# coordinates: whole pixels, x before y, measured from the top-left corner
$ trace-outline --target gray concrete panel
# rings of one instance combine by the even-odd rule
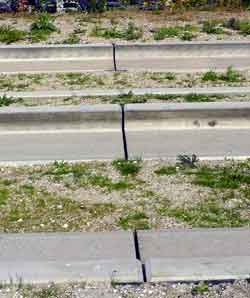
[[[194,229],[192,230],[152,231],[139,231],[138,235],[141,258],[146,265],[147,280],[152,282],[165,281],[186,281],[209,280],[221,280],[249,278],[250,274],[250,229]]]
[[[0,234],[0,244],[1,248],[0,255],[0,281],[4,282],[17,281],[21,278],[23,282],[29,282],[40,283],[52,281],[56,282],[85,281],[142,282],[141,265],[136,259],[133,238],[133,234],[128,232],[105,232],[103,233],[72,233],[10,234]]]

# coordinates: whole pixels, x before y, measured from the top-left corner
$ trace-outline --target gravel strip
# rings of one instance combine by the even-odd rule
[[[149,284],[135,285],[113,286],[108,284],[90,285],[83,284],[65,285],[57,286],[53,284],[42,286],[44,287],[22,286],[19,289],[14,287],[3,287],[0,291],[0,298],[79,298],[194,298],[192,297],[201,298],[250,298],[250,287],[248,281],[238,281],[233,283],[204,283],[194,284],[190,283],[186,284],[185,283],[175,284]]]
[[[96,27],[107,28],[115,27],[118,30],[126,30],[128,26],[131,22],[138,28],[143,30],[143,34],[139,38],[133,41],[150,42],[154,41],[153,34],[156,29],[165,26],[177,26],[190,25],[198,27],[199,31],[194,33],[194,40],[198,41],[235,40],[239,41],[246,40],[250,37],[239,34],[238,32],[226,29],[224,34],[210,34],[199,32],[202,26],[201,23],[206,20],[227,20],[231,18],[249,19],[250,13],[248,10],[232,11],[215,10],[211,11],[188,11],[180,13],[172,13],[166,9],[166,10],[158,13],[141,11],[136,8],[126,10],[110,11],[100,14],[91,14],[75,13],[71,14],[67,13],[54,15],[55,19],[55,24],[59,31],[51,34],[46,41],[37,42],[37,44],[46,44],[44,43],[55,44],[69,42],[72,34],[77,37],[77,42],[83,43],[109,43],[113,41],[118,41],[122,43],[128,43],[126,39],[113,38],[107,39],[100,37],[93,36],[92,32]],[[16,15],[8,14],[3,14],[0,18],[0,25],[9,25],[21,30],[25,30],[29,31],[31,25],[36,18],[36,15],[30,15],[21,13]],[[27,44],[31,41],[27,38],[15,43],[18,44]],[[179,39],[175,37],[163,40],[163,42],[170,41],[178,41]]]
[[[0,174],[0,232],[85,231],[100,231],[144,229],[152,229],[206,227],[237,227],[250,225],[250,210],[249,206],[250,194],[249,185],[250,181],[249,162],[200,162],[196,168],[183,167],[163,160],[153,161],[131,161],[129,168],[134,162],[138,168],[138,173],[122,175],[111,162],[96,162],[72,164],[61,162],[46,166],[12,167],[2,168]]]

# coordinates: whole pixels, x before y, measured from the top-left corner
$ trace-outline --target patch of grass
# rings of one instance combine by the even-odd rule
[[[207,20],[209,21],[204,21],[202,25],[202,32],[204,32],[208,34],[223,34],[225,33],[223,28],[222,26],[224,25],[219,22],[215,20]]]
[[[141,229],[145,230],[146,229],[150,229],[149,219],[147,215],[143,212],[139,211],[132,211],[129,214],[119,219],[118,224],[122,229],[127,230]]]
[[[78,36],[74,33],[70,33],[68,37],[64,40],[63,39],[62,44],[78,44],[80,43],[80,39],[79,36]]]
[[[114,26],[113,26],[110,28],[104,28],[97,26],[95,26],[95,27],[91,34],[92,36],[99,37],[107,39],[115,38],[119,39],[132,40],[136,40],[142,38],[143,34],[143,33],[142,29],[134,25],[134,23],[130,22],[129,21],[127,28],[124,30],[119,30]]]
[[[165,73],[149,73],[148,75],[150,79],[155,81],[162,82],[167,81],[165,80],[169,81],[173,81],[176,80],[176,74],[171,72],[167,72]]]
[[[112,164],[119,173],[123,176],[133,175],[137,175],[141,169],[142,167],[142,160],[140,159],[131,160],[117,159],[112,162]]]
[[[184,96],[184,100],[187,102],[213,102],[213,101],[218,98],[216,96],[214,100],[214,97],[212,96],[205,95],[192,93],[187,95]]]
[[[9,197],[9,192],[7,187],[1,186],[0,187],[0,208],[2,204],[3,205],[4,205]]]
[[[225,27],[230,29],[238,31],[242,34],[245,35],[249,35],[250,33],[250,22],[247,20],[240,20],[235,18],[231,18],[226,22],[224,24]]]
[[[249,219],[246,219],[241,216],[241,212],[240,208],[236,208],[230,209],[225,207],[223,202],[218,198],[214,198],[212,197],[200,202],[193,206],[190,206],[190,204],[179,207],[164,207],[159,209],[158,211],[160,215],[166,216],[166,215],[174,218],[181,222],[189,223],[192,227],[205,227],[209,228],[228,227],[240,227],[246,225],[250,223]]]
[[[195,177],[193,183],[195,184],[212,188],[227,189],[235,189],[239,188],[243,184],[250,185],[250,169],[249,162],[243,162],[241,163],[234,163],[230,166],[214,166],[216,167],[203,166],[199,167],[195,173]]]
[[[219,81],[219,80],[232,83],[233,82],[240,82],[244,80],[244,78],[241,74],[241,73],[236,70],[231,66],[229,67],[228,67],[225,73],[216,73],[215,71],[211,70],[203,74],[202,79],[204,81]]]
[[[0,26],[0,42],[7,44],[11,44],[12,43],[17,42],[24,39],[26,37],[27,33],[27,32],[13,28],[13,27],[7,25],[4,25]]]
[[[196,295],[199,294],[203,294],[209,291],[209,286],[207,282],[200,282],[198,285],[194,286],[193,290],[192,288],[192,293]]]
[[[50,169],[43,174],[53,176],[55,181],[64,181],[65,185],[69,187],[76,185],[83,187],[89,187],[93,186],[102,188],[110,192],[116,190],[121,190],[133,188],[133,184],[128,181],[124,180],[114,181],[109,177],[97,172],[98,166],[93,170],[85,163],[81,163],[72,164],[65,162],[56,162],[49,168]]]
[[[222,80],[228,82],[239,82],[243,80],[243,78],[241,74],[231,66],[227,69],[226,73],[221,75],[220,78]]]
[[[220,76],[219,78],[219,74],[212,70],[209,70],[209,71],[203,74],[202,76],[202,80],[205,81],[210,81],[214,82],[219,80]]]
[[[90,185],[93,186],[97,186],[101,188],[103,188],[110,192],[113,191],[118,190],[116,191],[121,190],[133,188],[132,182],[131,184],[130,182],[123,180],[115,181],[115,182],[110,178],[106,176],[92,174],[85,177],[87,178],[81,181],[81,186],[86,186]]]
[[[195,36],[192,33],[192,32],[197,30],[194,26],[188,25],[184,25],[186,26],[173,26],[163,27],[156,29],[153,35],[154,39],[157,40],[162,40],[168,38],[172,38],[177,37],[183,40],[193,40],[191,39]]]
[[[113,99],[111,101],[112,104],[120,104],[137,103],[143,103],[147,102],[147,99],[145,97],[141,96],[137,96],[135,95],[130,91],[129,93],[123,94],[113,97]],[[105,97],[104,101],[110,101],[111,98],[109,97]]]
[[[155,174],[159,176],[163,176],[176,175],[177,173],[177,171],[176,166],[164,166],[162,167],[161,167],[153,172],[155,173]]]
[[[23,102],[23,99],[19,98],[15,98],[7,96],[8,95],[2,95],[4,96],[0,96],[0,107],[9,106],[13,104]]]
[[[9,194],[7,198],[7,191],[4,191],[5,203],[1,205],[0,222],[0,232],[41,231],[75,231],[87,227],[87,223],[102,217],[115,211],[115,206],[109,203],[108,204],[102,203],[92,205],[89,203],[75,201],[65,197],[58,196],[52,193],[49,193],[43,189],[35,189],[27,185],[25,186],[13,186],[8,189]]]
[[[61,73],[57,74],[57,78],[64,81],[66,84],[71,86],[78,85],[86,85],[94,79],[92,75],[88,74],[78,73],[70,73],[60,74]]]
[[[31,24],[30,30],[32,43],[33,42],[34,42],[46,40],[51,33],[58,31],[56,27],[53,22],[54,22],[54,18],[50,15],[47,13],[43,13],[41,14],[40,14],[35,22]]]

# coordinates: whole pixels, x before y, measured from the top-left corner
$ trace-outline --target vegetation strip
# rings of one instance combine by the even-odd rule
[[[249,199],[249,187],[250,183],[249,172],[249,161],[227,161],[219,163],[199,162],[192,158],[182,157],[177,165],[161,161],[149,162],[138,160],[116,160],[111,163],[103,163],[99,162],[70,164],[65,162],[59,162],[46,166],[22,167],[12,167],[2,168],[0,175],[0,231],[5,232],[77,231],[97,231],[122,229],[126,230],[175,227],[234,227],[249,226],[250,222]]]

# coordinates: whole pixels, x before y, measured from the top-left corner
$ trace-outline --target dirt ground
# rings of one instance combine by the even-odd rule
[[[160,229],[179,227],[234,227],[250,225],[250,213],[249,204],[250,192],[249,188],[250,180],[249,170],[250,162],[234,162],[230,161],[218,163],[199,162],[196,167],[188,166],[183,167],[179,164],[170,164],[164,160],[148,161],[133,160],[128,162],[123,161],[107,162],[97,162],[70,164],[63,162],[57,162],[51,165],[43,166],[11,167],[1,168],[0,177],[0,232],[80,231],[129,230],[134,228],[147,229],[151,228]]]
[[[153,35],[156,29],[161,27],[181,25],[181,26],[190,25],[198,27],[194,34],[193,40],[201,41],[212,40],[249,40],[249,36],[245,36],[235,31],[227,29],[223,34],[209,34],[201,32],[201,23],[206,20],[227,20],[233,17],[248,20],[250,16],[250,10],[232,12],[219,10],[215,11],[189,11],[172,14],[167,11],[158,12],[142,11],[136,8],[125,10],[120,10],[110,11],[100,14],[72,13],[68,13],[53,15],[55,19],[55,25],[59,31],[50,35],[47,40],[38,43],[46,43],[50,44],[70,42],[69,37],[73,35],[78,39],[77,43],[109,43],[113,41],[128,42],[122,38],[107,38],[93,36],[93,31],[96,27],[107,28],[114,28],[118,30],[125,30],[130,22],[142,31],[142,35],[131,42],[154,42]],[[36,18],[35,14],[30,15],[26,14],[2,14],[0,17],[0,25],[9,25],[20,30],[30,30],[30,26]],[[172,38],[168,38],[157,42],[175,41],[180,39],[177,36]],[[25,39],[17,42],[19,44],[26,44],[31,42],[27,39]]]
[[[225,283],[221,282],[217,283],[198,283],[160,284],[125,285],[118,286],[104,285],[93,285],[77,284],[58,286],[52,284],[42,287],[36,286],[30,286],[18,288],[13,287],[0,289],[0,298],[15,298],[13,297],[22,298],[20,297],[27,298],[250,298],[250,287],[248,281],[238,281],[231,283]]]

